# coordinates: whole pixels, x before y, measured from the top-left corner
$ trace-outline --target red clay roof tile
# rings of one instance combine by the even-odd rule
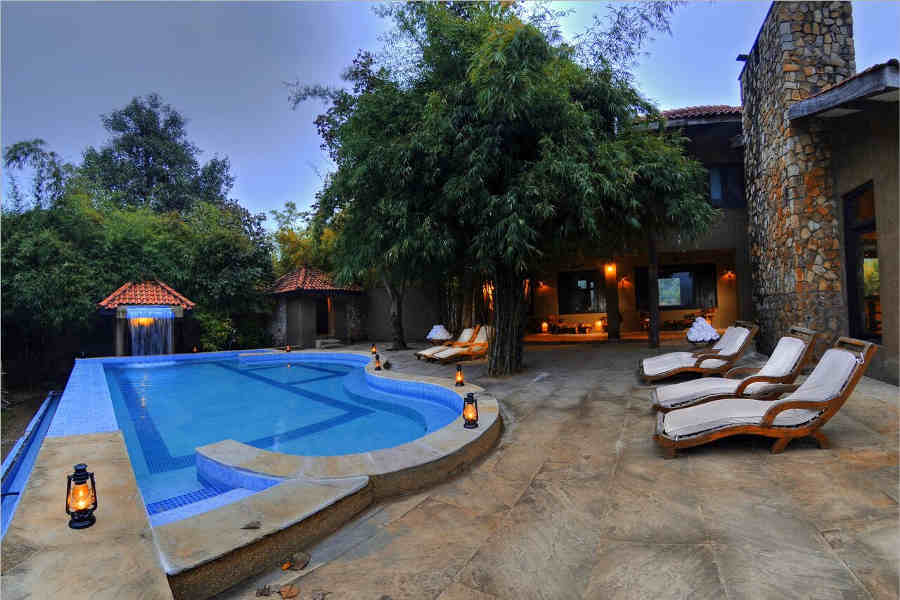
[[[180,306],[188,310],[194,308],[196,304],[163,282],[156,280],[137,282],[127,282],[105,299],[98,303],[99,308],[114,309],[121,305],[149,305]]]
[[[720,116],[741,115],[742,111],[742,106],[716,105],[701,105],[674,109],[663,111],[661,114],[667,119],[703,118]]]
[[[346,286],[336,286],[330,276],[320,270],[309,267],[302,267],[279,278],[269,290],[269,294],[277,294],[293,292],[357,293],[362,293],[362,288],[356,285]]]

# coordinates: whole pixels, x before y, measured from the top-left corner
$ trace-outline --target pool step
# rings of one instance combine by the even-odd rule
[[[315,340],[315,345],[316,349],[322,349],[340,347],[344,345],[340,340],[333,338],[323,338]]]

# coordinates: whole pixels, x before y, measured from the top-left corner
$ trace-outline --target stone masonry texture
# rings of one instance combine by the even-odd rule
[[[797,323],[827,334],[829,338],[847,332],[846,301],[842,290],[839,203],[834,194],[831,167],[831,146],[827,129],[813,121],[801,124],[788,120],[788,107],[855,74],[851,2],[774,2],[741,74],[745,152],[745,169],[753,303],[760,327],[759,348],[768,352],[791,325]]]

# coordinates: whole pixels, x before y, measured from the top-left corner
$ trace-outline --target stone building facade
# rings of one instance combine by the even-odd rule
[[[774,2],[771,7],[740,76],[742,98],[745,177],[748,208],[750,257],[755,316],[760,325],[759,348],[767,353],[792,324],[798,323],[835,336],[847,332],[847,308],[842,286],[842,262],[840,244],[840,206],[833,192],[832,157],[827,128],[820,122],[793,123],[788,116],[789,107],[855,74],[852,16],[850,2]]]

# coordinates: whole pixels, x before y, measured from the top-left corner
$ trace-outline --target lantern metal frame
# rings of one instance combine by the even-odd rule
[[[469,392],[466,396],[464,400],[463,412],[464,424],[464,428],[469,429],[473,429],[478,427],[478,405],[474,393]],[[471,405],[474,407],[475,415],[474,419],[470,419],[466,417],[466,405]]]
[[[375,355],[375,363],[374,370],[377,371],[383,370],[382,369],[380,357],[380,356],[377,352]]]
[[[98,504],[97,499],[97,494],[94,473],[87,471],[87,465],[84,463],[80,463],[73,466],[74,472],[67,476],[67,487],[65,505],[66,513],[70,516],[69,527],[73,529],[82,529],[90,527],[96,522],[96,518],[93,513],[97,508]],[[86,484],[89,480],[92,497],[92,503],[90,507],[78,510],[72,510],[69,505],[69,500],[73,484],[78,485]]]

